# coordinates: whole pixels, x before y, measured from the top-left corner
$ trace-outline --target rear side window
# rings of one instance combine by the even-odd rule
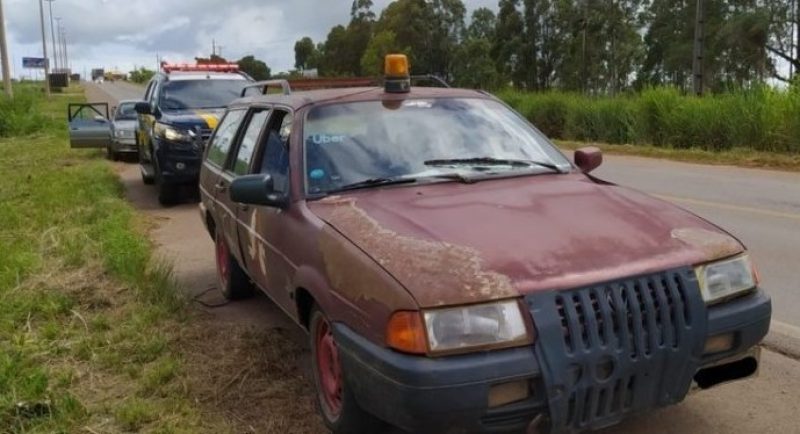
[[[260,134],[265,124],[269,114],[269,109],[260,109],[252,113],[249,123],[242,136],[237,155],[233,165],[233,172],[237,175],[243,175],[247,174],[251,162],[253,158]]]
[[[260,173],[266,173],[272,176],[275,190],[279,192],[287,193],[288,189],[289,155],[288,144],[293,118],[291,114],[280,110],[276,110],[271,119],[268,131],[265,134],[265,139],[264,150],[262,156]]]
[[[245,113],[245,110],[234,110],[228,112],[217,128],[215,133],[209,145],[207,160],[221,167],[223,166],[227,158],[228,153],[235,138],[239,126]]]

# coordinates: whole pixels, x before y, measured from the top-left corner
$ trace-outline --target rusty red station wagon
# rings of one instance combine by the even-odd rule
[[[630,415],[681,402],[690,391],[753,375],[759,367],[759,344],[768,330],[772,307],[743,243],[710,222],[666,202],[590,175],[603,159],[597,148],[576,150],[573,163],[527,121],[490,94],[473,90],[412,86],[404,56],[388,56],[385,83],[381,86],[294,91],[286,80],[251,85],[258,93],[232,102],[207,146],[200,181],[202,218],[215,242],[219,286],[226,298],[240,298],[260,289],[309,333],[320,414],[333,433],[384,433],[391,425],[410,432],[577,432],[610,426]]]

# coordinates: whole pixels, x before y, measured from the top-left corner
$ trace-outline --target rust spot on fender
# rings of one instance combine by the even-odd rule
[[[425,240],[402,235],[381,226],[378,222],[357,206],[353,198],[330,200],[333,207],[326,215],[326,220],[367,253],[411,292],[422,307],[467,303],[518,296],[509,277],[493,271],[484,269],[482,259],[478,251],[472,248],[437,241]],[[356,269],[341,270],[338,258],[334,257],[335,247],[326,244],[326,236],[320,240],[329,274],[358,273]],[[372,286],[371,291],[381,290]]]
[[[680,228],[672,230],[671,235],[672,237],[700,250],[707,256],[706,260],[714,260],[734,255],[743,251],[741,244],[731,236],[723,233],[700,228]]]

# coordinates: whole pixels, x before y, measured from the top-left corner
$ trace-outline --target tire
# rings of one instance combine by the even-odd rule
[[[229,300],[243,299],[253,295],[253,285],[249,278],[239,264],[235,257],[230,254],[230,249],[226,242],[221,229],[217,228],[215,232],[215,248],[217,285],[224,297]]]
[[[317,402],[319,410],[324,422],[333,434],[366,434],[382,432],[386,432],[387,425],[361,408],[349,388],[339,359],[338,350],[333,336],[331,324],[323,312],[316,305],[312,310],[309,325],[312,369],[316,388]]]
[[[159,203],[163,206],[172,206],[178,203],[180,199],[179,189],[178,186],[168,184],[164,184],[160,179],[157,184],[158,192],[158,199]]]
[[[171,206],[177,204],[180,200],[180,186],[165,183],[160,173],[160,168],[154,164],[155,176],[158,192],[158,201],[163,206]]]
[[[119,159],[119,154],[113,151],[111,146],[107,146],[106,149],[106,155],[108,160],[113,161],[118,161]]]
[[[141,174],[142,182],[146,185],[153,185],[155,181],[153,177],[151,176],[146,176],[144,171],[142,169]]]
[[[144,171],[142,168],[141,173],[142,182],[146,185],[153,185],[155,181],[154,176],[146,176]],[[138,138],[137,141],[137,156],[140,166],[144,167],[145,162],[143,158],[143,154],[138,144]]]

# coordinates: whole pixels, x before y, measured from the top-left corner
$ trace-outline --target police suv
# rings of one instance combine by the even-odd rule
[[[170,205],[180,201],[182,186],[196,187],[204,144],[216,126],[228,103],[240,96],[242,91],[252,80],[249,76],[240,71],[237,64],[211,64],[205,65],[165,64],[148,84],[143,101],[136,104],[139,121],[136,135],[142,179],[145,184],[156,184],[158,189],[158,200],[163,205]]]

